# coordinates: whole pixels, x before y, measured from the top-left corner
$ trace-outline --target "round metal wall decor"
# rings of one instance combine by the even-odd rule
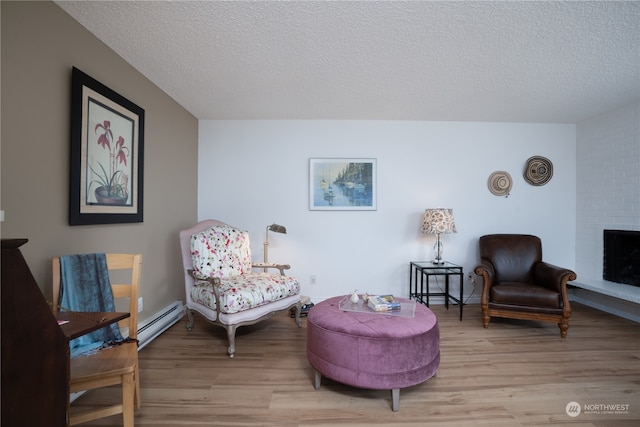
[[[494,195],[499,196],[508,196],[511,190],[512,186],[512,181],[511,177],[509,173],[505,171],[496,171],[491,174],[488,180],[488,188]]]
[[[553,174],[553,166],[550,160],[541,156],[533,156],[528,159],[527,162],[524,173],[525,180],[530,184],[536,186],[541,186],[546,184],[551,178]]]

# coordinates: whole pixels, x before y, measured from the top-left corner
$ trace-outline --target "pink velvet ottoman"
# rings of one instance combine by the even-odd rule
[[[423,382],[435,375],[438,369],[440,360],[438,323],[435,314],[422,304],[416,304],[414,318],[374,313],[343,311],[339,309],[339,302],[344,297],[333,297],[317,304],[309,311],[307,322],[307,357],[314,370],[315,378],[315,389],[319,388],[322,375],[343,384],[366,389],[391,390],[392,408],[394,412],[399,410],[399,389],[412,386]]]

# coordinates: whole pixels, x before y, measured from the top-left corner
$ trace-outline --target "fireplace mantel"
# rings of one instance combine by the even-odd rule
[[[571,289],[570,300],[575,301],[640,323],[640,317],[638,307],[640,303],[640,287],[612,282],[603,280],[591,279],[580,279],[567,283],[576,289]]]
[[[579,281],[569,282],[570,285],[602,294],[610,296],[639,304],[640,304],[640,287],[612,282],[603,280],[577,280]]]

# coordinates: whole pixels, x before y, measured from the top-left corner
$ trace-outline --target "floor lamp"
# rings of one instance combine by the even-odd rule
[[[268,247],[269,243],[268,241],[269,235],[269,231],[271,231],[279,233],[286,234],[286,227],[283,226],[278,224],[273,223],[273,224],[267,226],[266,229],[266,235],[264,244],[264,264],[268,263]],[[266,273],[267,269],[267,268],[263,269]]]

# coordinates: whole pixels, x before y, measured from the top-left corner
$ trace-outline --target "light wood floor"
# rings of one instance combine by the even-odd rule
[[[300,330],[286,313],[259,324],[238,329],[236,358],[230,360],[226,355],[225,332],[197,318],[193,331],[186,331],[184,318],[139,353],[143,407],[136,415],[136,426],[426,426],[557,426],[566,425],[586,427],[637,426],[640,418],[640,325],[578,304],[574,305],[567,339],[562,339],[555,323],[492,319],[489,329],[482,329],[479,306],[465,306],[463,322],[459,321],[457,307],[431,306],[439,320],[441,335],[441,362],[438,375],[422,384],[400,390],[400,412],[391,412],[391,395],[389,391],[361,390],[324,379],[319,391],[312,387],[312,372],[305,355],[306,322]],[[108,397],[117,398],[117,391],[109,390],[108,395],[89,392],[73,405],[90,405]],[[121,426],[121,417],[115,416],[84,426]],[[576,418],[568,416],[565,409],[569,402],[578,402],[583,410]],[[629,405],[623,414],[605,414],[603,405]],[[584,413],[584,405],[599,405],[600,413]]]

